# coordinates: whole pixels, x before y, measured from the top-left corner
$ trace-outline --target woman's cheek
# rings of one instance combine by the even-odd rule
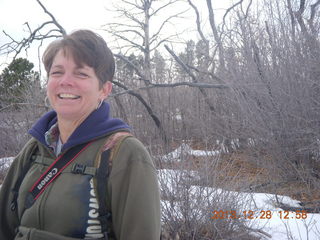
[[[48,83],[47,84],[47,95],[49,99],[51,105],[52,105],[53,97],[54,96],[55,82],[49,79]]]

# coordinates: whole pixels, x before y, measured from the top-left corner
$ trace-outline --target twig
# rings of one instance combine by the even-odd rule
[[[312,207],[296,207],[290,206],[281,202],[280,202],[275,206],[278,207],[286,211],[306,211],[308,213],[320,213],[320,206]]]
[[[171,55],[175,60],[183,69],[183,70],[187,72],[187,73],[192,79],[194,83],[197,83],[198,81],[196,76],[191,72],[191,68],[182,61],[167,45],[164,45],[166,49]],[[220,83],[224,83],[224,81],[220,78],[212,74],[208,74],[212,77],[220,82]],[[226,84],[225,87],[227,87]],[[224,84],[220,84],[222,85]]]
[[[42,104],[25,103],[24,103],[13,103],[0,109],[0,112],[5,111],[7,109],[18,106],[31,106],[44,108],[48,109],[48,107]]]
[[[246,227],[247,229],[253,232],[256,232],[264,235],[269,238],[272,238],[272,234],[271,236],[270,234],[266,232],[261,229],[255,229],[248,227]]]
[[[58,28],[63,35],[66,35],[66,31],[65,30],[58,22],[51,12],[49,12],[46,8],[41,2],[40,0],[37,0],[38,4],[41,6],[45,13],[49,15],[51,17],[52,21]]]
[[[15,54],[13,58],[14,60],[23,49],[27,50],[30,46],[30,44],[35,40],[39,40],[41,41],[45,39],[61,37],[61,35],[66,35],[66,33],[65,29],[61,26],[53,15],[53,14],[49,12],[41,2],[40,0],[36,0],[41,7],[47,15],[49,15],[51,19],[51,21],[47,21],[42,23],[39,27],[35,28],[32,32],[30,25],[27,21],[24,25],[28,26],[27,27],[29,32],[29,36],[19,41],[17,41],[4,31],[3,31],[5,35],[12,41],[1,46],[0,47],[0,52],[7,51],[4,53],[9,54],[15,51]],[[52,29],[45,34],[42,34],[39,32],[47,26],[50,25],[53,24],[58,29]],[[58,34],[54,33],[56,32],[60,33]]]
[[[177,82],[179,83],[157,84],[152,84],[151,82],[149,86],[148,86],[132,89],[130,89],[116,93],[109,96],[113,97],[129,93],[129,94],[137,91],[144,90],[152,88],[172,88],[176,87],[185,86],[199,88],[213,88],[222,89],[229,88],[228,86],[220,84],[198,83],[200,82],[195,83],[189,82]]]

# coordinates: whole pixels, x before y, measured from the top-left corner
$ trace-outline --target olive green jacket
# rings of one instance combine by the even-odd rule
[[[61,175],[50,184],[30,208],[25,208],[25,200],[28,190],[55,159],[53,152],[32,138],[14,160],[0,190],[0,240],[43,240],[104,239],[101,234],[101,226],[97,220],[98,208],[95,185],[97,180],[89,174],[75,174],[71,172],[71,165],[64,169]],[[160,198],[156,170],[148,153],[143,145],[135,137],[127,137],[118,147],[117,151],[112,151],[111,157],[112,161],[112,168],[107,185],[107,196],[106,203],[112,214],[112,230],[117,240],[160,240]],[[107,138],[101,138],[94,142],[76,158],[75,163],[83,164],[94,167],[99,165],[101,153]],[[34,150],[37,145],[37,161],[33,162],[20,187],[17,202],[17,209],[12,211],[10,205],[13,198],[13,187]]]

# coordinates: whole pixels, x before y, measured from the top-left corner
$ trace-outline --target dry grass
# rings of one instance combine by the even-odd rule
[[[271,156],[264,152],[258,152],[248,148],[248,149],[235,151],[231,153],[221,154],[218,160],[211,157],[184,156],[184,161],[178,162],[166,163],[162,165],[162,168],[181,169],[195,170],[201,172],[210,168],[212,169],[212,185],[210,186],[228,188],[229,190],[242,191],[262,192],[281,195],[285,195],[302,202],[311,205],[315,202],[320,202],[320,192],[316,185],[296,180],[284,181],[280,174],[276,169],[272,168],[272,161]],[[205,150],[206,146],[198,142],[190,142],[189,144],[193,150]]]

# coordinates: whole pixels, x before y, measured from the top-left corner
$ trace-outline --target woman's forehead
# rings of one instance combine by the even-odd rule
[[[53,65],[57,65],[54,63],[57,63],[57,57],[61,56],[65,58],[74,62],[77,68],[81,68],[90,67],[84,60],[80,53],[72,49],[72,48],[65,47],[61,49],[60,49],[55,56],[53,61]]]

